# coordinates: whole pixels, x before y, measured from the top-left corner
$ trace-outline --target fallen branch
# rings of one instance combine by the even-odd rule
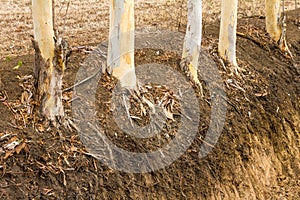
[[[237,36],[247,39],[251,41],[262,48],[270,52],[271,51],[267,44],[263,42],[262,42],[248,34],[240,33],[242,32],[237,32]]]
[[[65,92],[72,89],[73,88],[82,84],[95,77],[102,69],[103,68],[99,68],[95,73],[79,82],[67,88],[63,89],[63,92]]]

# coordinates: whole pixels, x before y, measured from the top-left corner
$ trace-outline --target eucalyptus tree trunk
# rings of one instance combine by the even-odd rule
[[[286,53],[289,57],[293,57],[288,47],[286,39],[286,30],[285,17],[281,15],[281,0],[265,0],[266,18],[266,29],[271,38],[276,42],[281,50],[282,51]]]
[[[280,4],[281,0],[265,0],[265,6],[266,12],[265,10],[266,16],[266,29],[269,34],[271,38],[277,42],[279,41],[282,33],[282,28],[280,24],[281,18],[281,8]]]
[[[40,114],[48,120],[54,121],[59,117],[64,117],[64,111],[62,103],[62,78],[65,66],[65,61],[61,44],[61,39],[55,41],[55,36],[53,28],[53,9],[52,0],[32,0],[32,12],[34,32],[34,39],[33,43],[35,50],[35,65],[34,63],[35,71],[35,97],[36,101],[40,103]]]
[[[182,56],[182,60],[187,66],[191,77],[194,82],[200,84],[198,78],[197,72],[198,68],[198,64],[199,54],[201,49],[202,29],[202,0],[188,0],[188,20],[184,42]]]
[[[119,79],[122,87],[129,89],[136,89],[136,77],[134,63],[134,0],[111,0],[110,7],[110,15],[109,38],[108,51],[107,64],[110,69],[110,73],[112,72],[113,76]]]
[[[236,38],[237,16],[237,12],[238,0],[222,0],[221,5],[221,21],[219,37],[218,51],[221,58],[235,66],[237,69],[236,52]]]

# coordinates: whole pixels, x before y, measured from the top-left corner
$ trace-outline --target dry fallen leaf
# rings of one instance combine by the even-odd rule
[[[255,96],[259,97],[263,97],[269,94],[267,93],[269,92],[266,92],[262,93],[256,93]]]
[[[4,149],[7,149],[12,150],[13,149],[20,144],[22,140],[20,140],[15,136],[12,137],[12,138],[8,140],[6,144],[2,147],[4,147]]]
[[[167,108],[163,108],[164,113],[168,119],[170,119],[174,121],[175,121],[173,115],[174,114],[170,112]]]
[[[40,132],[44,132],[45,131],[45,127],[43,125],[39,124],[37,126],[37,130]]]
[[[23,149],[24,149],[26,145],[27,144],[23,142],[23,143],[20,144],[22,145],[18,145],[15,149],[15,151],[18,155],[22,150]]]
[[[28,91],[25,90],[22,94],[21,97],[21,102],[22,104],[27,103],[28,99],[29,99],[29,95]]]
[[[74,152],[78,151],[77,147],[71,146],[70,150],[73,152]]]
[[[5,159],[6,159],[11,156],[13,155],[14,151],[15,150],[9,150],[11,151],[6,151],[4,158]]]

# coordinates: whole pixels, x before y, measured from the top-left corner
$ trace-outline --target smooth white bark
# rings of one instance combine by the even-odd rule
[[[130,89],[136,89],[136,77],[134,65],[134,0],[111,0],[110,13],[109,41],[108,48],[108,54],[107,63],[112,71],[113,76],[117,77],[121,81],[121,86]]]
[[[237,18],[237,14],[238,0],[222,0],[221,5],[221,21],[219,39],[219,43],[218,48],[219,54],[222,58],[235,66],[237,66],[236,55],[236,36]]]
[[[192,78],[194,82],[199,83],[198,77],[197,74],[198,64],[199,54],[201,49],[202,29],[202,0],[188,0],[188,20],[185,38],[183,48],[182,59],[187,61],[189,70],[191,73]]]
[[[54,50],[55,46],[54,39],[53,21],[52,4],[52,0],[32,0],[32,14],[33,20],[34,34],[34,38],[38,45],[41,52],[42,57],[46,60],[50,59],[51,63],[54,56]]]

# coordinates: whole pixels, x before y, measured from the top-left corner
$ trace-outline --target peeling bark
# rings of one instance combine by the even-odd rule
[[[109,71],[114,76],[120,80],[121,86],[130,89],[136,89],[136,77],[134,63],[134,0],[111,0],[110,15],[109,39],[108,50],[107,67],[109,67]]]
[[[238,0],[222,0],[221,7],[221,22],[219,38],[218,51],[220,56],[226,61],[230,63],[237,68],[236,53],[236,38],[237,16],[237,12]]]
[[[55,40],[55,37],[53,27],[53,19],[52,0],[32,0],[32,12],[34,27],[34,39],[33,44],[35,51],[35,62],[34,66],[35,76],[35,100],[40,103],[40,115],[44,117],[48,120],[55,121],[56,119],[64,116],[64,111],[62,103],[62,79],[66,60],[63,42],[61,38]]]
[[[188,20],[185,38],[183,47],[182,60],[187,66],[190,73],[190,75],[192,79],[195,83],[200,84],[197,73],[198,65],[199,54],[201,49],[202,29],[202,0],[188,0]]]
[[[286,39],[286,30],[285,17],[281,15],[281,1],[279,0],[265,0],[266,14],[266,29],[271,38],[277,43],[280,50],[286,53],[289,57],[293,57],[288,47]]]

